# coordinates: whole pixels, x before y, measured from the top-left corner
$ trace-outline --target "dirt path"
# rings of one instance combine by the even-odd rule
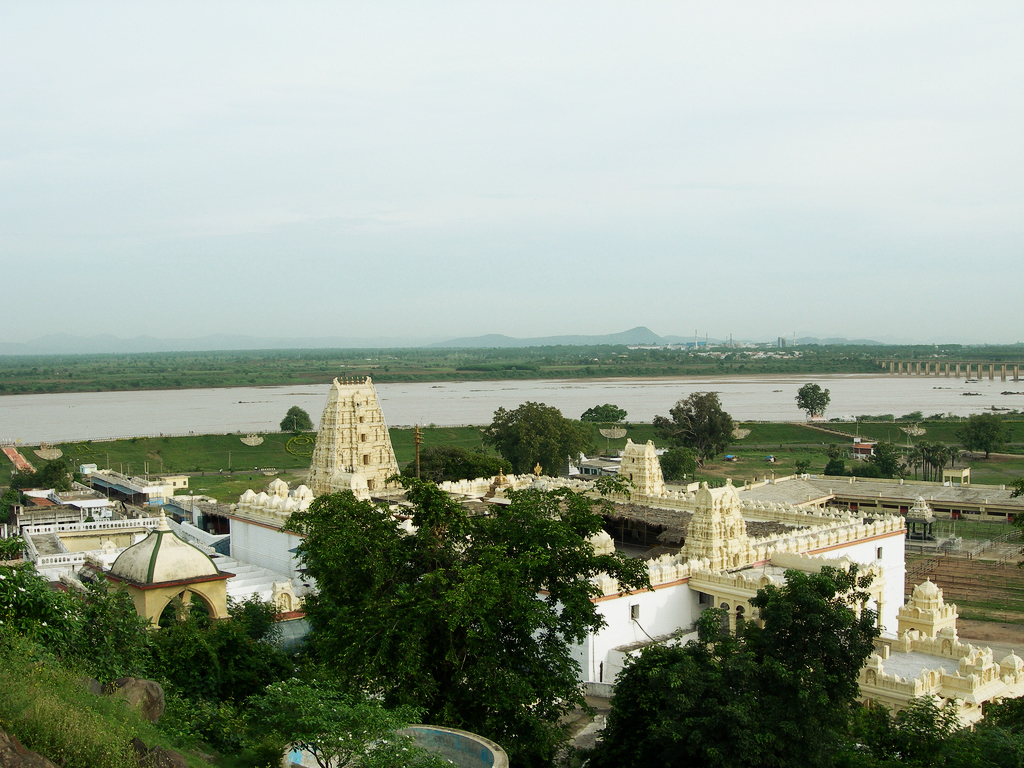
[[[976,644],[995,643],[1014,646],[1024,649],[1024,624],[1013,624],[985,621],[958,619],[957,624],[958,635],[962,641],[968,641]]]

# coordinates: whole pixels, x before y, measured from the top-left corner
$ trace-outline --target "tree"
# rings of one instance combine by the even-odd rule
[[[694,449],[700,463],[724,451],[733,438],[733,421],[729,414],[723,411],[717,393],[711,392],[695,392],[685,399],[678,401],[670,411],[671,418],[656,416],[653,423],[657,433],[675,445]]]
[[[873,611],[863,607],[870,578],[857,576],[856,566],[847,571],[826,567],[816,574],[787,570],[785,585],[763,587],[751,601],[761,622],[742,622],[734,635],[723,629],[723,611],[708,608],[698,620],[698,639],[683,646],[652,645],[629,662],[618,678],[603,739],[589,763],[597,768],[657,766],[834,766],[846,746],[845,737],[853,705],[859,695],[858,672],[872,650],[878,632]]]
[[[613,404],[605,404],[587,409],[581,416],[581,421],[599,423],[614,423],[623,421],[627,415],[626,411]]]
[[[809,417],[823,416],[830,402],[830,391],[827,389],[822,389],[817,383],[808,383],[799,388],[795,399],[799,408],[806,411]]]
[[[448,445],[426,447],[420,453],[420,478],[437,483],[465,479],[473,479],[483,477],[492,477],[502,472],[511,472],[511,463],[498,457],[470,451],[458,446]],[[402,474],[407,477],[415,477],[416,469],[415,463],[411,463],[402,470]]]
[[[697,468],[697,460],[693,452],[687,448],[676,448],[666,452],[660,456],[660,462],[664,479],[668,482],[679,482],[694,474]]]
[[[901,454],[895,445],[890,442],[881,442],[875,445],[873,454],[868,458],[867,463],[877,468],[881,478],[892,478],[903,477],[904,473]]]
[[[51,488],[58,491],[70,491],[72,484],[72,474],[69,466],[63,458],[48,460],[39,470],[17,470],[11,474],[10,487],[14,489],[41,488]]]
[[[250,697],[245,704],[250,724],[259,730],[274,734],[278,743],[292,745],[311,754],[320,768],[363,768],[415,766],[422,768],[440,768],[451,764],[438,756],[428,756],[423,749],[413,747],[411,737],[397,736],[394,732],[419,717],[415,710],[407,708],[392,712],[356,695],[346,694],[320,682],[305,682],[296,678],[271,683],[261,694]]]
[[[298,406],[292,406],[288,410],[285,416],[280,423],[280,430],[284,432],[288,431],[297,433],[305,431],[312,431],[314,426],[309,415],[305,410]]]
[[[510,462],[515,473],[522,474],[531,472],[538,463],[546,475],[559,475],[568,459],[593,450],[595,445],[594,428],[565,418],[557,408],[534,402],[526,402],[510,412],[503,407],[495,411],[493,423],[484,431],[483,442],[496,448],[502,456]]]
[[[846,466],[844,460],[839,458],[831,458],[827,463],[822,473],[827,476],[843,476],[847,474]]]
[[[986,460],[990,457],[990,452],[997,451],[1005,445],[1009,438],[1008,430],[1004,421],[994,414],[974,414],[969,417],[966,423],[957,430],[956,435],[967,450],[976,451],[984,451]]]
[[[271,682],[283,678],[292,666],[290,657],[271,641],[277,627],[265,618],[274,614],[273,606],[255,601],[246,601],[229,607],[230,618],[211,622],[205,613],[194,612],[184,621],[175,621],[152,635],[153,668],[181,694],[191,699],[202,699],[213,702],[232,701],[239,702],[260,691]]]
[[[346,685],[380,697],[386,707],[406,705],[422,709],[428,722],[471,730],[500,742],[518,766],[549,762],[566,732],[558,719],[583,702],[571,647],[604,623],[592,601],[601,591],[591,579],[603,571],[619,581],[623,589],[647,587],[646,565],[618,554],[596,555],[589,539],[602,529],[602,518],[591,508],[597,502],[567,490],[508,492],[509,505],[496,508],[491,515],[470,517],[462,506],[432,484],[406,478],[407,499],[412,503],[415,532],[407,534],[387,509],[347,493],[319,496],[306,510],[292,514],[286,528],[304,536],[297,550],[318,590],[304,603],[310,625],[309,649],[320,662],[343,676]]]

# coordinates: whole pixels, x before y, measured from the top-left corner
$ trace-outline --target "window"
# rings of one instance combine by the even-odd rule
[[[370,464],[370,456],[369,454],[365,454],[362,458],[362,462],[364,466],[366,466]]]
[[[360,436],[360,442],[367,442],[368,437],[366,433],[361,433]]]
[[[883,549],[882,547],[878,547],[876,551],[876,560],[881,560],[883,556]]]
[[[640,617],[640,606],[635,604],[630,606],[630,621],[638,621]]]

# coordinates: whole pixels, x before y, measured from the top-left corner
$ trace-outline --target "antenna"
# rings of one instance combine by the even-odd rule
[[[609,443],[610,439],[620,439],[626,435],[627,431],[625,428],[619,427],[611,427],[607,428],[600,428],[599,432],[601,435],[606,437],[606,453],[609,449]]]

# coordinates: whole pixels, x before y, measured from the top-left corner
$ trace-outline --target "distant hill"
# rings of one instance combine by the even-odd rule
[[[574,346],[651,344],[655,345],[676,343],[658,335],[646,327],[640,326],[624,332],[600,335],[569,335],[523,338],[518,338],[495,334],[451,339],[434,343],[428,346],[438,348],[505,348],[547,346]]]
[[[216,334],[191,338],[160,338],[149,336],[122,338],[110,334],[85,337],[62,333],[43,336],[28,342],[0,342],[0,355],[136,354],[170,352],[235,351],[300,349],[466,348],[505,348],[553,346],[634,345],[692,345],[694,336],[670,335],[662,336],[642,325],[623,332],[597,335],[574,334],[539,337],[512,337],[500,334],[492,334],[444,339],[440,337],[275,337]],[[798,345],[814,344],[827,345],[876,345],[896,342],[859,339],[803,337],[796,340]],[[726,340],[698,335],[698,343],[723,344]],[[749,340],[736,339],[737,343],[749,343]]]

